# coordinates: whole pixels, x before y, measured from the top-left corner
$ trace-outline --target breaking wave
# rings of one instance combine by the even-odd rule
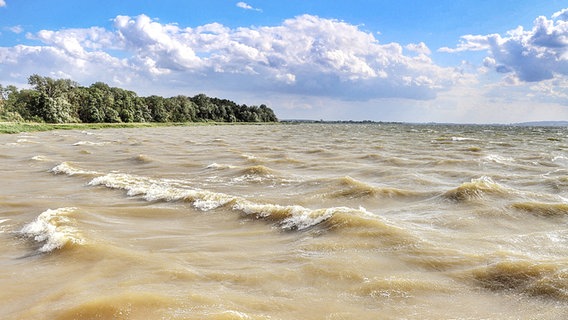
[[[72,164],[68,162],[64,162],[60,164],[51,169],[50,172],[51,172],[55,174],[63,174],[71,176],[76,175],[97,175],[98,173],[94,171],[88,171],[77,168]]]
[[[203,211],[208,211],[224,206],[249,216],[254,216],[255,218],[275,221],[281,228],[289,230],[302,230],[319,224],[338,214],[354,213],[363,216],[372,214],[355,209],[343,207],[320,209],[310,209],[297,205],[290,205],[264,204],[251,201],[241,197],[217,192],[174,185],[166,180],[152,179],[128,174],[112,173],[103,176],[97,177],[90,181],[88,185],[95,186],[101,185],[109,188],[126,190],[128,196],[139,196],[148,201],[185,201],[190,203],[196,208]],[[347,221],[333,223],[335,225],[346,224]]]
[[[207,169],[220,169],[218,170],[227,169],[233,169],[237,167],[235,166],[226,164],[212,163],[206,166]]]
[[[107,144],[107,142],[98,142],[84,141],[81,141],[74,143],[73,146],[103,146]]]
[[[360,228],[369,227],[382,234],[397,234],[403,232],[398,228],[383,222],[380,218],[361,207],[357,209],[346,207],[336,207],[316,209],[312,209],[297,205],[282,205],[256,202],[239,196],[195,188],[178,181],[163,179],[156,179],[124,173],[111,173],[93,178],[87,185],[92,186],[102,186],[113,189],[125,190],[128,196],[134,197],[138,196],[147,201],[184,201],[189,203],[198,210],[207,211],[224,207],[258,219],[272,221],[285,230],[303,230],[318,225],[322,225],[328,228],[333,229],[344,227]],[[76,172],[72,170],[67,174],[72,175]]]
[[[51,252],[57,249],[61,249],[68,246],[77,245],[81,245],[86,242],[75,227],[73,227],[73,220],[71,217],[77,208],[60,208],[53,210],[49,209],[40,214],[34,221],[25,225],[17,234],[23,237],[31,239],[41,245],[38,251],[44,253]]]
[[[445,192],[443,196],[448,199],[459,202],[476,200],[483,199],[487,195],[497,195],[501,196],[509,193],[509,190],[499,184],[495,182],[489,177],[484,176],[477,179],[473,179],[469,182],[464,183],[458,187],[449,191]]]

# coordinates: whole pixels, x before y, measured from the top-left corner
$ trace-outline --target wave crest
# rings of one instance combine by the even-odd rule
[[[484,287],[493,291],[512,290],[518,291],[522,293],[534,296],[545,297],[562,300],[568,300],[568,270],[559,268],[557,263],[549,262],[536,263],[533,261],[514,260],[499,262],[473,271],[474,278]]]
[[[44,253],[63,248],[69,245],[83,245],[85,242],[76,228],[72,226],[72,220],[70,216],[76,211],[76,208],[60,208],[53,210],[49,209],[40,214],[34,221],[25,225],[18,233],[21,236],[32,239],[42,245],[37,251]]]
[[[464,183],[458,187],[444,193],[444,197],[458,202],[475,200],[482,199],[486,194],[493,195],[503,195],[508,193],[506,188],[495,182],[489,177],[484,176],[477,179],[472,179],[470,182]]]
[[[94,175],[98,174],[97,172],[93,171],[88,171],[77,168],[71,163],[69,162],[62,162],[62,163],[56,166],[49,171],[55,174],[63,174],[71,176],[76,175]]]
[[[246,168],[241,171],[241,174],[245,175],[260,176],[262,177],[271,176],[275,175],[275,171],[265,166],[261,165],[254,165],[256,166],[251,166]]]
[[[337,186],[332,189],[340,189],[337,191],[333,191],[327,195],[331,198],[351,198],[349,199],[358,198],[399,198],[416,197],[420,196],[420,193],[411,191],[387,187],[378,187],[370,185],[347,176],[340,178],[337,182]]]
[[[102,186],[113,189],[125,190],[128,196],[134,197],[138,196],[147,201],[183,201],[189,203],[198,210],[207,211],[223,207],[258,219],[272,221],[285,230],[303,230],[320,225],[325,228],[334,230],[339,229],[351,229],[361,236],[378,237],[399,242],[408,240],[408,234],[401,229],[384,222],[380,217],[373,214],[361,207],[357,209],[348,207],[336,207],[312,209],[297,205],[284,205],[264,203],[247,199],[243,197],[212,191],[194,188],[183,181],[164,179],[158,179],[122,173],[110,173],[92,179],[87,185],[92,186]],[[73,176],[74,170],[65,173]]]
[[[550,203],[528,202],[524,202],[520,203],[515,203],[511,205],[512,208],[529,213],[540,216],[563,216],[568,215],[568,204],[562,203]]]

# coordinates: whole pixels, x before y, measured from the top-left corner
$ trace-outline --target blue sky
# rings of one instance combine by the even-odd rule
[[[503,123],[545,120],[568,120],[568,5],[565,1],[491,0],[466,1],[454,0],[354,0],[344,1],[304,0],[270,1],[266,0],[150,1],[0,0],[0,84],[24,87],[28,76],[35,73],[56,78],[70,78],[86,86],[98,81],[133,90],[142,95],[194,95],[201,92],[249,104],[268,104],[281,119],[301,118],[335,120],[340,119],[419,122]]]

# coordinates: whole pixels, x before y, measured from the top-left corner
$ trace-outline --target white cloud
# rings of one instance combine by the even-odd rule
[[[5,7],[6,5],[6,4],[5,0],[0,0],[0,7]]]
[[[14,33],[19,34],[23,32],[24,30],[22,26],[21,25],[17,25],[17,26],[10,27],[7,29]]]
[[[530,82],[537,82],[552,79],[559,76],[564,77],[568,76],[568,8],[551,15],[551,19],[541,16],[534,20],[532,29],[526,31],[522,26],[510,31],[504,36],[498,34],[482,35],[464,35],[457,48],[442,48],[438,51],[451,53],[465,51],[488,51],[490,55],[485,61],[487,66],[488,60],[497,73],[511,73],[521,81]]]
[[[364,32],[357,27],[345,22],[305,14],[285,21],[281,25],[232,29],[216,23],[186,29],[175,24],[163,24],[144,15],[135,17],[121,16],[115,17],[113,30],[96,27],[83,29],[43,30],[28,37],[44,42],[44,46],[14,47],[0,48],[0,74],[22,73],[24,69],[34,73],[63,72],[72,76],[75,80],[106,81],[113,83],[116,75],[125,75],[120,81],[123,85],[130,79],[136,79],[138,84],[155,81],[150,87],[154,90],[167,90],[174,86],[187,90],[222,90],[335,97],[342,100],[361,101],[377,98],[394,97],[410,99],[432,99],[439,92],[450,87],[462,76],[458,70],[436,66],[427,55],[430,51],[424,43],[405,46],[413,55],[405,55],[402,44],[394,43],[381,44],[373,34]]]
[[[244,2],[239,2],[235,5],[238,7],[247,10],[259,11],[260,12],[263,10],[256,8],[255,8],[248,4]]]
[[[408,44],[405,48],[410,51],[418,53],[418,54],[429,55],[431,54],[431,51],[424,42],[421,42],[417,44]]]
[[[552,19],[558,19],[566,21],[568,20],[568,8],[566,8],[562,10],[553,14],[552,17]]]

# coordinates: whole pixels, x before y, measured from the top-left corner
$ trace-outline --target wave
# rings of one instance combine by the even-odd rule
[[[0,219],[0,233],[4,233],[6,230],[6,226],[3,226],[4,223],[10,221],[10,219]]]
[[[76,210],[76,208],[61,208],[53,210],[49,209],[40,214],[34,221],[25,225],[17,234],[26,238],[32,239],[42,246],[37,251],[44,253],[51,252],[57,249],[61,249],[67,246],[78,245],[83,245],[85,241],[76,228],[72,226],[73,222],[71,216]]]
[[[121,173],[111,173],[93,178],[87,185],[92,186],[102,186],[113,189],[125,190],[128,196],[134,197],[139,196],[148,201],[182,201],[187,202],[197,209],[203,211],[208,211],[223,207],[239,212],[246,216],[251,216],[257,219],[273,221],[281,228],[287,230],[304,230],[317,225],[324,225],[328,228],[333,229],[344,227],[360,228],[367,227],[378,230],[381,235],[401,232],[398,228],[389,226],[372,213],[367,212],[364,208],[334,207],[330,208],[312,209],[297,205],[283,205],[255,202],[239,196],[193,188],[186,184],[171,180],[163,179],[157,179]],[[73,175],[77,172],[89,172],[78,169],[68,170],[53,170],[51,171]]]
[[[32,157],[31,160],[38,161],[49,161],[49,160],[46,156],[40,155],[39,155]]]
[[[484,176],[477,179],[473,179],[469,182],[464,183],[458,187],[454,189],[448,191],[443,194],[444,197],[451,200],[460,202],[465,201],[469,201],[482,199],[486,195],[504,195],[511,192],[509,190],[499,184],[495,182],[489,177]]]
[[[236,166],[224,164],[213,163],[206,166],[207,169],[232,169],[236,168]]]
[[[301,230],[317,224],[329,218],[329,214],[322,210],[312,210],[299,206],[286,206],[256,203],[237,196],[200,189],[183,188],[173,185],[167,181],[154,179],[126,174],[112,173],[103,176],[97,177],[90,181],[89,185],[94,186],[101,185],[109,188],[126,190],[128,196],[141,196],[148,201],[184,201],[189,202],[196,208],[203,211],[209,211],[224,206],[228,206],[232,209],[248,215],[253,215],[260,219],[271,219],[279,222],[283,229],[297,229]]]
[[[241,170],[241,174],[243,175],[260,176],[272,176],[276,174],[277,173],[273,170],[265,166],[261,165],[254,165],[256,166],[251,166]]]
[[[472,271],[474,280],[483,287],[493,291],[509,291],[513,290],[527,295],[568,301],[568,270],[560,268],[559,265],[566,265],[555,262],[539,262],[524,260],[513,260],[509,261],[503,261],[479,268]]]
[[[154,161],[151,157],[148,156],[143,154],[138,154],[140,155],[131,158],[131,161],[136,163],[145,164],[150,163]]]
[[[69,162],[62,162],[62,163],[56,166],[49,171],[55,174],[63,174],[71,176],[76,175],[95,175],[100,174],[95,171],[88,171],[77,168],[72,164]]]
[[[512,163],[515,162],[515,159],[510,157],[506,157],[494,154],[488,154],[484,159],[485,161],[490,162],[494,162],[499,164],[503,164],[507,165]]]
[[[146,201],[187,202],[200,211],[209,211],[221,208],[237,212],[245,217],[272,222],[279,228],[286,231],[298,231],[307,230],[317,226],[325,230],[344,230],[358,236],[368,238],[379,238],[381,244],[404,245],[409,244],[416,240],[405,230],[389,223],[381,217],[369,212],[365,208],[335,207],[313,209],[298,205],[284,205],[267,203],[229,194],[196,188],[189,185],[187,181],[163,179],[158,179],[122,173],[110,173],[92,178],[87,186],[102,186],[112,189],[124,190],[129,197],[140,197]],[[84,170],[76,169],[66,173],[72,175],[78,170]]]
[[[73,146],[103,146],[109,143],[105,142],[98,142],[84,141],[80,141],[75,143],[74,142]]]
[[[450,139],[453,141],[458,141],[456,142],[467,141],[479,141],[479,139],[466,137],[459,137],[455,136]]]
[[[241,157],[247,160],[247,162],[255,164],[259,164],[264,162],[263,159],[261,159],[254,155],[250,154],[241,154]]]
[[[126,190],[128,196],[141,196],[148,201],[185,201],[192,202],[193,206],[201,210],[206,211],[214,209],[224,205],[232,201],[235,197],[221,193],[217,193],[199,189],[193,189],[173,182],[168,180],[161,180],[121,173],[113,173],[97,177],[90,181],[87,185],[94,186],[104,186],[108,188]]]
[[[171,298],[154,293],[130,291],[125,291],[118,293],[114,293],[108,296],[92,297],[79,303],[70,302],[71,305],[62,310],[52,311],[56,319],[159,319],[165,310],[172,309],[175,305]]]
[[[237,176],[233,177],[230,182],[231,184],[252,183],[267,183],[273,185],[283,185],[298,181],[294,178],[287,178],[282,176],[279,172],[268,167],[263,165],[255,165],[243,168],[237,173]]]
[[[564,203],[551,203],[529,202],[521,202],[517,203],[513,203],[511,206],[512,208],[529,213],[540,216],[564,216],[568,215],[568,204]]]
[[[374,298],[408,298],[420,294],[434,294],[439,293],[448,294],[456,290],[447,284],[443,284],[438,281],[431,281],[423,279],[413,278],[403,278],[399,276],[393,276],[389,278],[381,278],[367,279],[359,287],[354,290],[354,293],[363,296],[368,296]]]
[[[347,198],[351,199],[356,198],[413,198],[423,196],[425,195],[419,192],[387,187],[377,187],[360,181],[347,176],[335,180],[332,189],[340,189],[335,191],[329,192],[326,196],[330,198]]]

